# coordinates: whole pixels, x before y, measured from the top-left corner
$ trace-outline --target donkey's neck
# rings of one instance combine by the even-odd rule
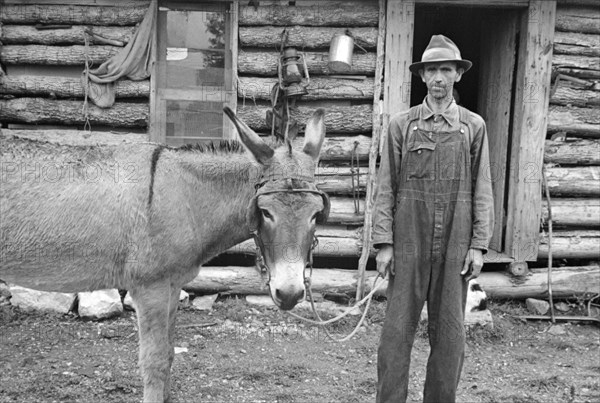
[[[177,224],[175,230],[183,235],[179,236],[182,248],[186,243],[190,249],[201,251],[200,263],[204,263],[211,258],[249,238],[250,234],[246,218],[247,207],[255,192],[254,186],[260,169],[247,153],[227,152],[229,153],[186,151],[168,151],[165,156],[163,163],[172,160],[175,167],[171,172],[167,171],[166,189],[172,189],[172,194],[164,197],[163,208],[170,206],[178,211],[170,215]]]

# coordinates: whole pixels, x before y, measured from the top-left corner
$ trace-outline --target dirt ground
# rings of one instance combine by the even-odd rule
[[[178,350],[173,367],[172,393],[175,402],[373,402],[375,397],[377,348],[385,304],[379,301],[371,309],[367,325],[350,341],[342,343],[331,342],[321,330],[301,323],[272,308],[251,306],[241,299],[219,300],[210,314],[183,307],[179,312],[176,344]],[[84,321],[73,315],[27,313],[11,307],[1,307],[0,312],[0,402],[135,402],[141,400],[142,390],[137,370],[137,332],[134,312],[127,312],[121,317],[100,322]],[[600,331],[596,325],[569,324],[553,325],[547,322],[524,323],[515,316],[526,313],[520,303],[490,303],[495,325],[493,330],[477,327],[468,331],[466,360],[457,400],[466,402],[600,402]],[[413,352],[409,398],[415,401],[421,401],[428,347],[424,329],[421,325]],[[358,319],[352,318],[331,330],[338,334],[349,332]]]

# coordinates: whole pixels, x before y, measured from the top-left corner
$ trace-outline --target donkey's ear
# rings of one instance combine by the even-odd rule
[[[240,139],[259,163],[267,166],[271,161],[275,151],[261,139],[260,136],[236,116],[234,112],[228,107],[224,107],[224,112],[235,125],[240,136]]]
[[[318,159],[321,147],[325,137],[324,108],[318,108],[306,124],[305,135],[305,140],[303,149],[304,153],[310,155],[314,160]]]

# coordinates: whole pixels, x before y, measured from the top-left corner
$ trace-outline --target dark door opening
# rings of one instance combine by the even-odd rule
[[[490,163],[489,176],[493,183],[495,207],[495,229],[490,248],[499,252],[503,251],[508,187],[507,182],[510,162],[511,120],[513,107],[514,81],[519,33],[520,10],[476,7],[454,7],[435,5],[416,5],[415,12],[413,50],[413,61],[419,61],[433,34],[442,34],[453,40],[460,49],[462,58],[473,62],[473,66],[454,87],[458,93],[457,102],[468,109],[481,115],[486,121],[490,146]],[[413,76],[411,87],[411,106],[421,103],[428,92],[420,77]]]

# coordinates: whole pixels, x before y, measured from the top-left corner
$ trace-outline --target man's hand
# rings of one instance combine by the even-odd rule
[[[377,271],[384,277],[386,276],[386,272],[388,272],[392,275],[394,275],[395,271],[393,263],[393,255],[394,253],[392,245],[386,245],[381,247],[377,253],[376,257]]]
[[[480,275],[483,264],[483,254],[481,250],[477,249],[469,249],[467,254],[461,275],[464,276],[464,280],[467,282],[478,277]]]

